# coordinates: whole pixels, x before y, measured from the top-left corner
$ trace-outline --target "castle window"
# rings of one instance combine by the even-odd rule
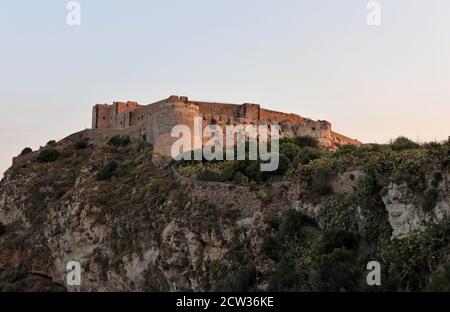
[[[102,119],[105,120],[106,118],[107,117],[103,116]]]
[[[315,131],[317,129],[314,127],[312,127],[312,130]]]

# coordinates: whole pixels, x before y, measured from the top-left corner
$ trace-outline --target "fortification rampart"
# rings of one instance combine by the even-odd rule
[[[329,150],[334,150],[345,144],[362,144],[358,141],[348,138],[332,131],[330,122],[324,121],[315,121],[295,114],[291,114],[264,109],[258,104],[245,103],[241,105],[234,104],[194,101],[190,101],[186,96],[172,96],[164,100],[148,105],[140,105],[135,102],[115,102],[111,105],[101,104],[94,106],[92,127],[93,131],[88,132],[92,139],[101,142],[107,141],[108,138],[116,134],[128,135],[133,138],[146,140],[153,144],[156,152],[166,156],[170,155],[171,144],[177,139],[171,137],[172,128],[176,125],[186,125],[193,131],[195,117],[201,117],[203,128],[209,125],[218,125],[225,129],[227,125],[243,125],[276,124],[280,126],[281,132],[281,137],[290,137],[307,135],[317,138],[322,146]],[[204,137],[203,143],[209,139]]]

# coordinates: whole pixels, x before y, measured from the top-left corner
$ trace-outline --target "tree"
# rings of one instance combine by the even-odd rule
[[[317,139],[313,137],[309,136],[299,136],[294,139],[296,144],[300,147],[302,148],[309,147],[313,148],[317,148],[319,147],[319,143]]]
[[[86,149],[87,148],[89,144],[88,145],[88,140],[84,139],[80,139],[82,140],[77,140],[74,144],[74,148],[78,150],[82,149]]]
[[[280,145],[280,154],[283,154],[291,160],[292,160],[296,157],[300,150],[300,149],[296,144],[292,143],[285,143]]]
[[[49,149],[45,149],[41,151],[37,158],[38,161],[44,163],[56,161],[59,158],[60,154],[56,149],[50,148]]]
[[[20,155],[21,156],[32,153],[32,149],[29,147],[24,148],[21,152]]]
[[[400,151],[401,150],[420,148],[420,145],[405,137],[402,136],[395,139],[395,140],[390,143],[392,149]]]
[[[112,178],[114,176],[116,176],[116,171],[118,167],[118,166],[117,162],[113,161],[111,161],[107,163],[105,167],[100,170],[97,174],[97,180],[100,181],[108,180]]]
[[[124,147],[130,144],[131,142],[131,140],[129,136],[124,136],[116,135],[109,139],[108,144],[109,145],[115,146],[117,147],[121,146]]]

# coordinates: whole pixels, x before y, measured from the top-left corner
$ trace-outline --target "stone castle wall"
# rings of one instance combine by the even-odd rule
[[[223,130],[229,125],[241,125],[278,124],[281,129],[280,137],[291,137],[308,135],[318,139],[322,147],[330,150],[334,150],[345,144],[362,144],[357,141],[331,131],[331,124],[326,121],[316,121],[296,115],[263,109],[257,104],[246,103],[241,105],[194,101],[190,101],[187,97],[179,96],[172,96],[167,99],[151,104],[143,106],[135,102],[116,102],[111,105],[100,104],[93,107],[93,116],[92,129],[89,133],[93,140],[101,142],[107,141],[111,137],[117,134],[128,135],[134,139],[146,140],[154,145],[156,152],[166,156],[170,156],[172,143],[178,139],[171,137],[172,128],[176,125],[187,125],[193,134],[194,117],[201,117],[203,128],[212,124],[221,126]],[[210,138],[203,138],[203,144]]]

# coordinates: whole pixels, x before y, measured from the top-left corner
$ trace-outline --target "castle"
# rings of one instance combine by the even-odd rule
[[[280,128],[280,137],[309,136],[317,138],[321,147],[327,150],[333,151],[346,144],[360,145],[360,142],[332,131],[330,122],[324,121],[316,121],[293,114],[289,114],[265,109],[256,104],[245,103],[241,105],[196,101],[192,101],[184,96],[170,96],[170,98],[147,105],[141,105],[135,102],[115,102],[111,105],[105,104],[94,105],[92,113],[92,129],[83,132],[81,136],[91,140],[105,142],[114,135],[127,135],[136,140],[146,140],[154,146],[154,151],[163,156],[171,156],[171,145],[178,138],[172,138],[171,131],[175,125],[185,125],[193,127],[195,117],[201,117],[203,127],[214,124],[219,125],[224,129],[228,125],[258,125],[263,124],[272,125],[277,124]]]

